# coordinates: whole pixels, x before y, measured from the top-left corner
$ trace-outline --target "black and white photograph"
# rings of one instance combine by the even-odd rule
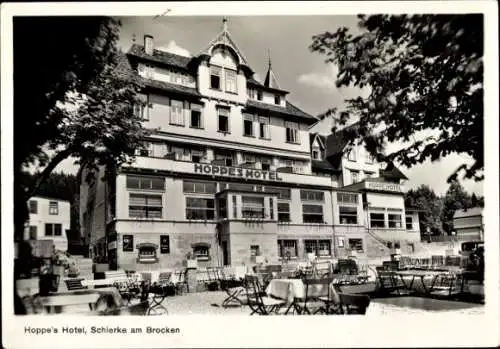
[[[249,321],[258,318],[278,324],[318,323],[330,346],[333,323],[355,321],[385,322],[398,319],[464,319],[460,328],[478,327],[483,317],[498,314],[498,99],[485,100],[498,94],[498,27],[494,1],[459,1],[456,8],[411,12],[413,2],[399,2],[400,12],[391,10],[391,2],[366,7],[354,1],[350,11],[336,11],[336,2],[317,4],[316,13],[300,13],[305,2],[274,4],[266,14],[264,1],[247,5],[231,1],[205,12],[210,3],[158,3],[146,11],[139,3],[120,3],[103,12],[91,3],[76,3],[74,12],[64,10],[23,13],[9,9],[9,22],[2,27],[2,251],[11,250],[2,260],[3,308],[12,310],[10,319],[23,323],[16,347],[35,347],[44,335],[83,334],[99,347],[99,334],[108,336],[100,347],[113,346],[114,336],[127,347],[123,331],[141,346],[140,335],[168,335],[168,342],[185,333],[176,316],[217,316],[216,321]],[[52,320],[76,319],[83,327],[70,330]],[[453,329],[429,345],[440,345],[447,338],[453,343]],[[285,336],[293,327],[281,326],[274,335]],[[272,340],[268,345],[294,345],[288,340]],[[214,334],[210,342],[223,344],[223,338]],[[388,328],[382,327],[376,334],[385,338]],[[358,345],[377,346],[363,338]],[[421,322],[409,322],[418,333]],[[298,11],[288,14],[286,4]]]

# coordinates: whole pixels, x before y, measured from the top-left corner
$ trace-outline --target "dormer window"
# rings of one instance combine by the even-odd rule
[[[225,88],[226,92],[235,93],[237,93],[237,76],[236,71],[225,69]]]
[[[262,91],[257,91],[257,99],[258,101],[262,101],[263,97]]]
[[[210,69],[210,87],[213,89],[221,90],[221,68],[216,66],[211,66]]]
[[[279,95],[275,95],[274,99],[274,103],[278,105],[282,104],[281,103],[281,96]]]
[[[354,149],[351,149],[348,154],[348,160],[351,161],[356,161],[356,153]]]
[[[247,97],[251,99],[256,99],[256,91],[253,89],[247,89]]]
[[[321,160],[321,153],[319,149],[314,149],[312,152],[312,158],[315,160]]]

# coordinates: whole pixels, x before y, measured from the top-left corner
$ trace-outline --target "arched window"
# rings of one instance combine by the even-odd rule
[[[149,243],[142,243],[137,245],[138,253],[137,263],[157,263],[158,261],[157,252],[158,246],[157,244]]]

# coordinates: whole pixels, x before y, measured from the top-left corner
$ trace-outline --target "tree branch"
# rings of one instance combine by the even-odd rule
[[[24,201],[27,202],[30,198],[34,196],[38,190],[40,186],[49,176],[54,169],[65,159],[71,155],[72,148],[71,146],[58,153],[51,159],[49,163],[44,169],[37,177],[35,182],[33,186],[24,197]]]

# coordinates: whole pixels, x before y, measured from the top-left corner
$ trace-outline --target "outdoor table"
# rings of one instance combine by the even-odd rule
[[[62,307],[66,306],[88,304],[91,310],[95,310],[95,307],[99,300],[106,298],[107,303],[107,307],[118,307],[122,305],[122,300],[118,291],[113,287],[109,287],[92,290],[80,290],[61,292],[50,293],[48,296],[38,296],[37,298],[42,306],[46,308],[49,313],[59,313],[62,311]]]
[[[403,284],[408,290],[412,291],[415,279],[419,278],[423,289],[425,294],[429,294],[432,292],[436,282],[440,276],[450,274],[446,271],[426,270],[405,270],[403,271],[398,271],[394,272],[394,275],[399,276]],[[426,278],[432,279],[428,288],[424,280]],[[461,292],[463,292],[464,284],[464,279],[462,276],[461,288]],[[412,278],[409,284],[406,283],[405,278]]]
[[[304,283],[301,279],[272,279],[266,289],[266,294],[273,297],[285,300],[289,306],[284,314],[287,314],[293,308],[300,314],[304,310],[299,307],[298,301],[305,299],[306,295],[306,287]],[[310,285],[307,292],[308,296],[315,297],[328,296],[329,290],[323,285]],[[334,295],[336,294],[333,283],[330,286],[330,293]]]
[[[86,287],[95,288],[95,286],[112,286],[116,283],[122,282],[126,282],[130,280],[129,278],[122,278],[118,279],[109,279],[89,280],[81,280],[82,286]]]

